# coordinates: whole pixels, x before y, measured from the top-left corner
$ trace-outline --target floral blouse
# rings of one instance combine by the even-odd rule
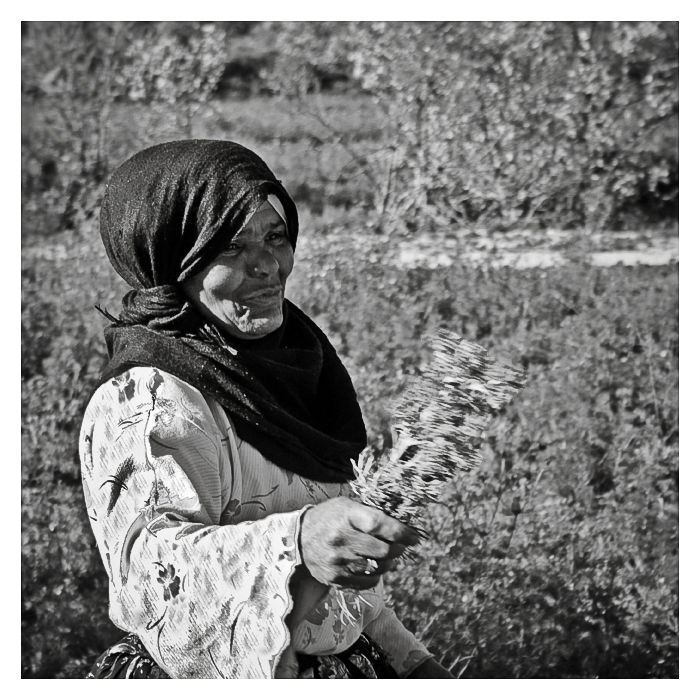
[[[253,678],[296,677],[297,671],[295,652],[318,655],[337,653],[353,644],[363,630],[383,648],[398,675],[406,675],[431,655],[402,624],[384,603],[382,585],[359,592],[304,584],[294,593],[298,606],[307,601],[303,616],[288,625],[287,617],[294,605],[289,582],[301,559],[299,547],[300,517],[307,508],[334,496],[349,495],[348,486],[309,480],[268,461],[251,445],[241,440],[223,407],[188,384],[155,368],[138,366],[103,384],[90,401],[82,426],[79,446],[87,511],[109,581],[109,614],[116,626],[136,634],[162,669],[175,678]]]

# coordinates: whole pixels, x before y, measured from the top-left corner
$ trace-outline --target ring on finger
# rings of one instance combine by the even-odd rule
[[[372,558],[365,557],[366,567],[363,573],[366,575],[372,575],[379,567],[379,566],[376,560]]]

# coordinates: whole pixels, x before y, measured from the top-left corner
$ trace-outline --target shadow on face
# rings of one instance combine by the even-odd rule
[[[224,333],[239,338],[250,339],[262,337],[278,329],[282,322],[282,307],[287,279],[293,268],[294,254],[284,221],[269,203],[264,202],[243,228],[231,238],[229,243],[207,267],[183,283],[183,290],[204,317],[215,325]]]

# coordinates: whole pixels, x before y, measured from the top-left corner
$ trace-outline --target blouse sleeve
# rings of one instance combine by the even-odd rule
[[[134,368],[101,386],[89,404],[81,431],[80,450],[84,491],[91,524],[109,580],[110,617],[118,627],[137,634],[157,663],[173,678],[274,678],[291,637],[284,619],[292,608],[289,581],[301,559],[298,543],[302,509],[236,524],[219,525],[221,511],[231,492],[230,460],[225,457],[228,445],[202,395],[187,384],[153,368]]]
[[[386,605],[382,605],[376,618],[371,621],[365,628],[365,632],[375,641],[376,641],[385,653],[390,664],[399,677],[406,677],[422,663],[432,656],[426,647],[408,630],[401,623],[392,609]]]

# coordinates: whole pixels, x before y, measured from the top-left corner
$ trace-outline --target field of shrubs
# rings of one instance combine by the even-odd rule
[[[287,294],[326,330],[354,379],[373,445],[387,444],[392,402],[426,358],[421,336],[438,326],[452,330],[528,370],[527,386],[486,433],[483,467],[446,485],[443,502],[429,507],[428,540],[386,580],[396,613],[454,672],[464,678],[548,678],[675,677],[678,670],[678,265],[594,267],[579,253],[562,266],[520,269],[494,263],[399,266],[396,246],[413,236],[450,231],[467,247],[471,230],[509,230],[516,214],[481,198],[482,215],[472,220],[455,214],[453,192],[443,189],[424,201],[403,199],[389,186],[380,202],[371,186],[379,165],[366,155],[386,142],[386,115],[371,85],[338,89],[323,85],[310,97],[231,89],[244,63],[262,79],[275,68],[252,52],[253,36],[266,27],[230,29],[248,51],[225,70],[230,91],[211,94],[187,116],[191,134],[239,141],[260,152],[298,200],[301,223],[296,263]],[[93,309],[96,302],[115,313],[126,289],[107,264],[99,237],[97,213],[105,175],[120,160],[146,144],[187,134],[167,119],[168,105],[117,99],[112,107],[101,167],[83,171],[71,144],[76,133],[50,132],[49,108],[62,94],[29,87],[42,32],[32,26],[23,35],[26,66],[23,127],[22,376],[22,676],[27,677],[83,677],[96,656],[122,634],[108,620],[106,580],[83,506],[77,449],[79,424],[104,362],[103,317]],[[677,221],[677,202],[667,193],[677,170],[637,200],[622,188],[617,201],[602,200],[610,222],[663,230]],[[592,230],[592,192],[560,228],[577,224],[584,235]],[[542,229],[567,207],[552,196],[527,225]],[[673,164],[673,125],[657,136],[654,148]],[[327,55],[314,66],[316,76],[333,76]],[[397,160],[396,173],[406,192],[410,178]],[[423,152],[403,147],[409,165]],[[319,114],[330,120],[333,130],[319,130]],[[644,169],[648,153],[632,164]],[[647,27],[644,42],[655,38]]]

